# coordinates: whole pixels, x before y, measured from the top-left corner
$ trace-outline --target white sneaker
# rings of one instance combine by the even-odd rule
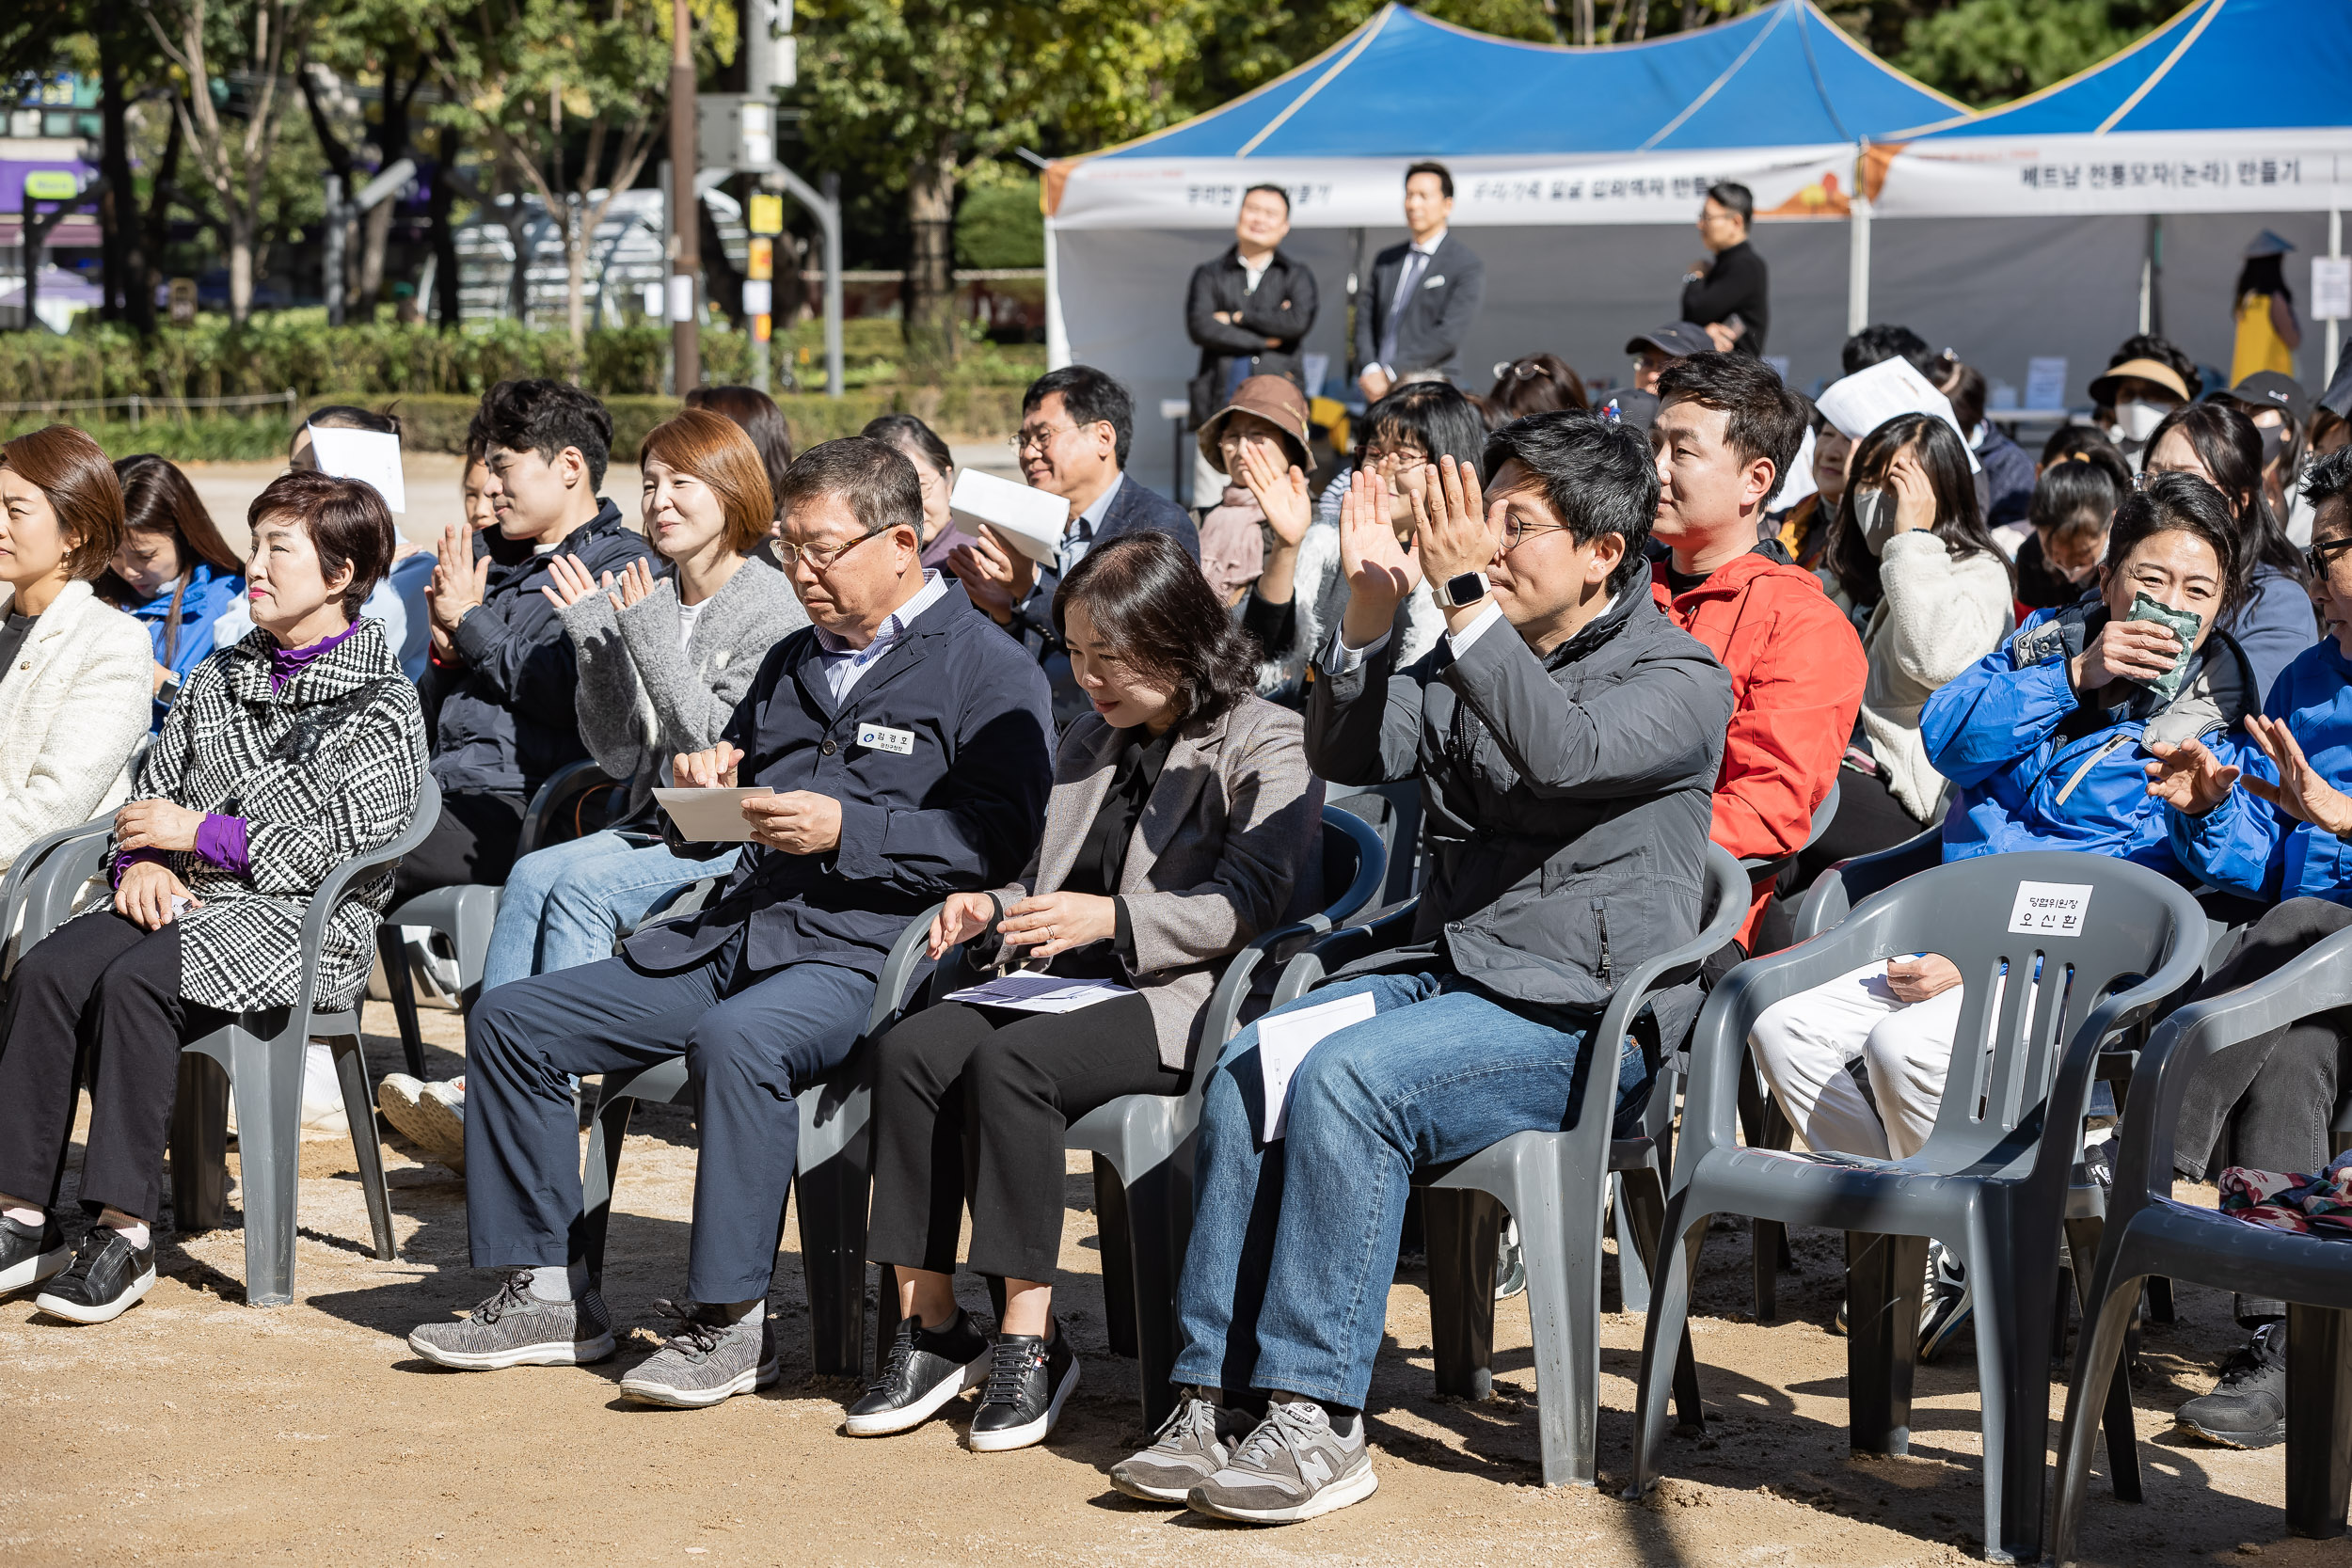
[[[417,1146],[426,1156],[461,1176],[465,1171],[463,1079],[443,1083],[425,1083],[405,1073],[389,1074],[379,1086],[376,1104],[385,1120]]]

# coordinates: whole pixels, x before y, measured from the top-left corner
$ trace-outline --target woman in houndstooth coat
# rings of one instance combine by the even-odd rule
[[[89,1323],[115,1318],[151,1288],[164,1146],[183,1045],[237,1012],[292,1006],[302,979],[298,938],[311,895],[341,862],[391,842],[411,818],[425,769],[425,736],[419,700],[376,622],[353,619],[393,557],[393,527],[380,497],[368,484],[300,470],[275,481],[253,504],[249,592],[256,630],[197,667],[143,765],[136,797],[114,817],[111,903],[82,914],[33,948],[18,966],[0,1026],[0,1291],[47,1280],[36,1304],[51,1315]],[[365,983],[389,868],[351,888],[326,926],[315,1005],[346,1006]],[[55,1214],[85,1040],[92,1108],[79,1201],[99,1219],[69,1259]]]

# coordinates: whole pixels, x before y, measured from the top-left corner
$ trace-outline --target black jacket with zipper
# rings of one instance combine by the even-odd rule
[[[1276,248],[1255,290],[1248,290],[1237,245],[1229,245],[1221,256],[1196,268],[1187,292],[1186,321],[1188,335],[1200,349],[1199,371],[1189,386],[1192,425],[1197,429],[1222,405],[1233,375],[1281,374],[1301,382],[1304,365],[1298,353],[1320,308],[1313,272]],[[1217,313],[1239,314],[1238,322],[1219,323]]]

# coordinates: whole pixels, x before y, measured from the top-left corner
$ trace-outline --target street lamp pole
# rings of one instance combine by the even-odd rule
[[[672,0],[674,45],[670,89],[670,142],[672,220],[672,247],[667,312],[672,323],[675,389],[681,396],[701,384],[698,332],[699,245],[698,196],[694,172],[698,166],[694,70],[691,46],[691,23],[686,0]]]

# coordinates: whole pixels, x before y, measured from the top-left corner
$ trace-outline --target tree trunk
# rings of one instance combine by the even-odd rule
[[[460,265],[454,244],[452,210],[455,193],[452,182],[461,144],[459,133],[446,124],[440,130],[428,208],[430,244],[435,257],[435,299],[431,304],[436,324],[443,332],[456,331],[461,325]],[[421,310],[427,304],[420,300]]]
[[[956,176],[954,166],[945,156],[917,159],[909,175],[908,207],[911,233],[911,252],[905,277],[905,337],[914,364],[942,370],[955,362],[961,336],[955,317],[952,262],[952,229]]]
[[[106,319],[127,320],[143,338],[154,333],[153,281],[127,151],[127,104],[123,83],[122,40],[111,28],[100,33],[103,132],[101,170],[107,184],[99,208],[106,244],[102,251]]]
[[[566,198],[564,225],[566,275],[566,318],[571,343],[576,353],[584,351],[586,325],[584,304],[585,267],[588,238],[580,201]]]
[[[241,327],[249,320],[255,285],[255,215],[251,207],[241,201],[230,201],[225,221],[229,235],[229,287],[231,325]]]

